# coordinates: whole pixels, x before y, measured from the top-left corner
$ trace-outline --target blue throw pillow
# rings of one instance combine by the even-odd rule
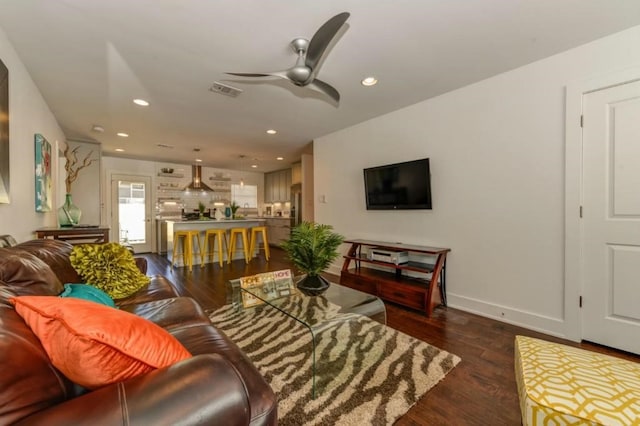
[[[70,297],[82,299],[98,303],[115,308],[116,307],[114,302],[107,293],[93,286],[85,284],[64,284],[64,290],[60,295],[60,297]]]

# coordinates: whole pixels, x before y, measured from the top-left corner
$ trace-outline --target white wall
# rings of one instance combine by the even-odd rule
[[[629,30],[383,116],[317,139],[314,146],[315,190],[315,214],[317,222],[331,224],[348,238],[365,238],[452,248],[447,264],[448,305],[558,335],[564,335],[564,247],[565,87],[568,83],[640,65],[640,26]],[[431,158],[433,211],[366,211],[362,168],[424,157]]]
[[[67,140],[66,143],[70,145],[70,149],[79,148],[77,153],[78,165],[82,164],[85,156],[91,153],[89,158],[95,160],[93,163],[79,171],[77,180],[71,184],[71,189],[73,203],[83,211],[79,222],[83,224],[104,225],[108,222],[101,218],[101,197],[100,193],[101,171],[101,146],[99,143],[73,140]],[[60,175],[61,186],[62,190],[59,199],[60,204],[64,203],[66,190],[64,181],[66,176],[64,169],[62,169]],[[61,164],[63,168],[66,161],[62,155],[61,155],[62,159]]]
[[[10,167],[10,204],[0,204],[0,234],[10,234],[20,242],[34,238],[33,230],[45,226],[57,226],[57,205],[53,205],[53,211],[48,213],[36,213],[35,205],[34,133],[40,133],[52,144],[52,160],[54,184],[54,192],[57,188],[58,162],[57,146],[65,140],[64,134],[17,54],[2,29],[0,27],[0,57],[9,70]],[[59,194],[53,193],[53,200],[57,200]]]

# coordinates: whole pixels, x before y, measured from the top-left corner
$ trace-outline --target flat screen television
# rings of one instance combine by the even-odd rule
[[[432,209],[429,158],[374,167],[364,169],[364,175],[367,210],[395,210],[418,209]]]

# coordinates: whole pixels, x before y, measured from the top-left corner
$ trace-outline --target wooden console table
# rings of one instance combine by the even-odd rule
[[[344,243],[351,243],[351,247],[346,255],[341,272],[341,284],[375,295],[383,299],[426,312],[426,316],[431,316],[434,308],[441,304],[446,306],[446,256],[450,249],[366,240],[348,240]],[[370,258],[367,252],[372,249],[378,249],[393,252],[403,251],[408,252],[409,258],[407,262],[401,263],[393,263]],[[402,275],[403,271],[417,272],[425,277],[413,277]],[[415,256],[433,259],[433,263],[416,261]],[[362,263],[377,266],[377,269],[362,267]],[[355,268],[350,267],[353,261]],[[361,251],[365,246],[365,253]]]
[[[48,238],[67,241],[72,244],[93,243],[104,243],[109,242],[109,227],[70,227],[66,228],[60,227],[47,227],[38,229],[35,232],[37,238]]]

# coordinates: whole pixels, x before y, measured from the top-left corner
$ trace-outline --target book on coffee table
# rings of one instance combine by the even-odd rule
[[[291,295],[295,289],[293,282],[293,276],[290,270],[286,270],[268,272],[240,278],[240,285],[242,289],[242,303],[245,308],[259,305],[265,303],[265,300],[272,300]]]

